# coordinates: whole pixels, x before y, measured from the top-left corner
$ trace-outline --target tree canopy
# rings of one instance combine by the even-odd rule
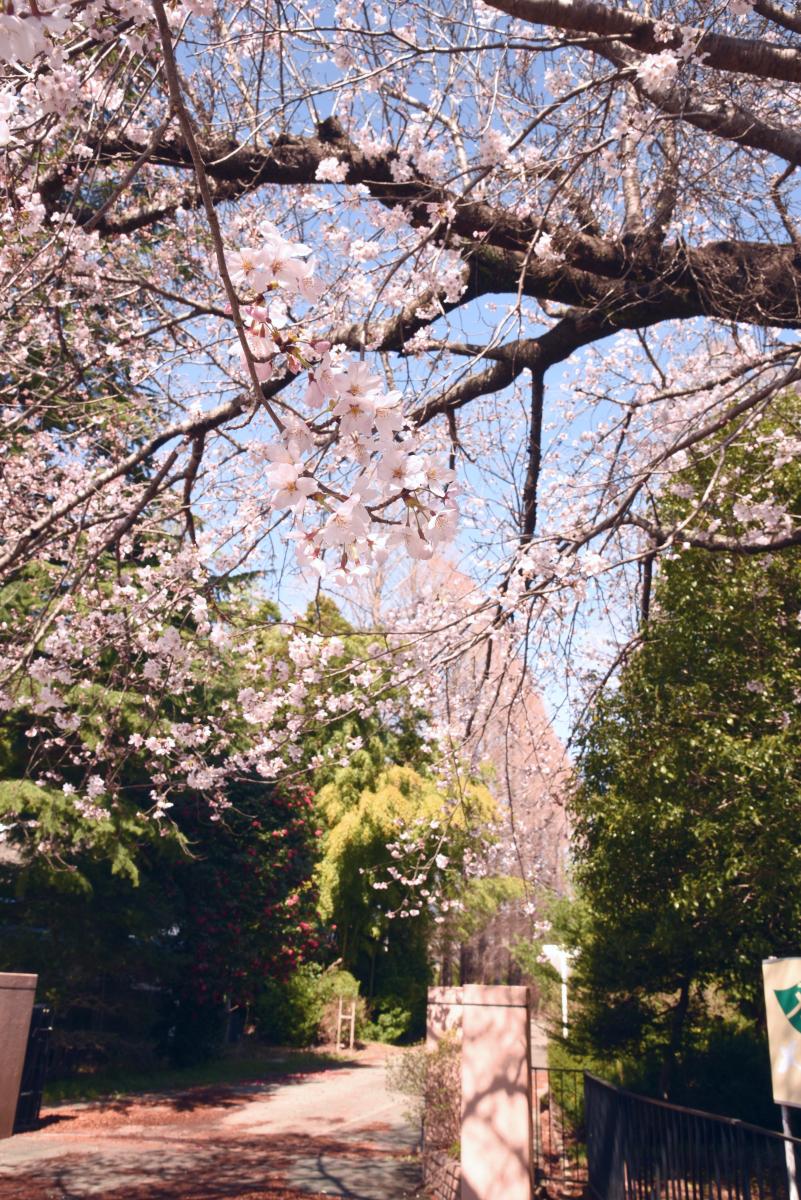
[[[797,425],[763,427],[764,414],[799,372],[793,332],[800,327],[796,112],[801,71],[801,24],[793,10],[773,0],[662,0],[625,6],[591,0],[462,0],[446,3],[228,5],[224,1],[63,3],[51,10],[16,5],[1,15],[0,180],[7,206],[0,238],[0,390],[5,407],[0,570],[13,584],[33,566],[50,580],[41,601],[4,632],[5,704],[14,706],[23,677],[37,671],[40,708],[69,707],[76,664],[88,649],[117,656],[121,682],[137,691],[142,655],[156,665],[174,606],[209,605],[216,580],[252,568],[271,572],[270,595],[298,596],[290,565],[337,588],[392,569],[400,555],[425,560],[455,537],[477,591],[383,614],[411,655],[397,669],[414,678],[450,664],[460,647],[486,645],[490,693],[504,648],[537,639],[545,673],[580,634],[576,605],[592,620],[622,611],[615,637],[628,640],[631,589],[647,593],[651,561],[680,541],[719,553],[766,553],[801,541],[797,513],[771,500],[752,506],[735,529],[715,523],[723,466],[679,520],[653,499],[690,458],[770,437],[777,456],[797,453]],[[475,728],[476,693],[450,696],[439,717],[458,738]],[[270,748],[271,778],[287,768],[287,754]],[[287,704],[298,700],[304,667],[288,681]],[[150,550],[134,582],[130,562]]]
[[[797,817],[801,788],[801,556],[795,547],[773,556],[708,555],[689,547],[663,560],[642,641],[621,672],[619,687],[598,704],[584,732],[580,784],[573,801],[576,841],[576,880],[583,903],[579,931],[578,983],[586,1000],[584,1021],[596,1046],[633,1049],[645,1036],[656,1037],[669,1060],[686,1047],[686,1026],[719,995],[753,1022],[762,1020],[761,960],[795,951],[800,910],[793,882],[801,865]],[[750,488],[757,503],[765,454],[772,455],[768,438],[762,448],[732,461],[728,506],[720,518],[736,521],[743,495]],[[702,461],[685,472],[669,502],[677,517],[705,485],[714,466]],[[797,464],[785,464],[774,471],[774,495],[796,508],[801,480]],[[794,396],[781,401],[774,419],[780,422],[798,409]]]

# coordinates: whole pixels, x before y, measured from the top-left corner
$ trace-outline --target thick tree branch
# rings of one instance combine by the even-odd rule
[[[550,330],[536,338],[513,340],[492,350],[493,365],[464,377],[429,400],[412,413],[412,421],[421,427],[436,416],[454,411],[480,396],[499,390],[509,385],[526,369],[543,374],[551,366],[568,358],[577,348],[616,332],[616,326],[607,322],[601,315],[576,311],[568,313]]]
[[[411,420],[415,425],[422,426],[438,415],[451,413],[481,396],[499,391],[510,385],[529,364],[532,343],[519,341],[508,344],[506,357],[481,370],[465,376],[411,413]]]
[[[665,159],[665,164],[657,193],[653,205],[650,228],[658,236],[662,237],[672,220],[678,198],[679,162],[677,149],[676,126],[674,122],[670,121],[665,123],[660,140]]]
[[[280,136],[269,149],[256,150],[231,144],[197,145],[205,174],[218,183],[216,202],[265,183],[314,183],[318,163],[334,150],[348,166],[348,182],[366,184],[374,198],[389,207],[402,206],[412,226],[431,227],[430,203],[454,203],[456,214],[436,239],[461,253],[470,269],[467,298],[493,291],[517,291],[523,275],[523,292],[530,297],[600,311],[622,328],[662,320],[700,316],[792,328],[801,326],[800,287],[787,286],[801,276],[794,246],[740,241],[713,242],[693,248],[682,243],[659,244],[663,233],[653,224],[652,235],[631,245],[577,229],[519,217],[484,201],[463,201],[434,181],[417,178],[398,184],[392,178],[393,153],[369,156],[346,138],[337,122],[327,121],[310,137]],[[151,161],[168,166],[192,169],[191,156],[180,140],[156,148]],[[649,88],[647,97],[689,120],[699,116],[680,111],[683,103],[675,90]],[[539,259],[530,253],[531,242],[543,232],[551,232],[558,259]],[[141,152],[141,147],[119,141],[102,145],[101,152],[107,161]],[[669,178],[658,202],[659,222],[666,218],[674,199],[675,182]],[[743,113],[742,129],[753,134],[757,125]],[[793,134],[799,158],[801,162],[801,135]],[[473,236],[477,228],[484,233],[480,243]]]
[[[679,49],[683,44],[686,31],[678,26],[669,34],[658,34],[655,22],[632,11],[589,0],[488,0],[489,6],[532,23],[550,25],[569,33],[590,34],[622,40],[640,53],[658,53],[667,49]],[[695,53],[705,66],[724,71],[787,82],[801,82],[801,51],[791,47],[776,46],[770,42],[698,30]],[[765,6],[777,12],[778,6],[769,4]]]
[[[553,25],[567,32],[594,33],[603,38],[591,48],[617,67],[635,71],[640,61],[639,55],[677,48],[683,44],[685,31],[677,28],[675,35],[657,38],[654,22],[635,13],[587,0],[488,0],[492,7],[533,23]],[[756,149],[766,151],[796,165],[801,164],[801,136],[793,128],[773,124],[729,100],[711,98],[699,88],[649,84],[636,75],[633,80],[637,93],[661,110],[713,135]],[[785,82],[801,82],[801,50],[774,46],[767,42],[697,31],[696,57],[707,67]]]
[[[801,15],[797,13],[791,13],[772,0],[753,0],[752,6],[755,12],[773,23],[790,32],[801,33]]]
[[[755,555],[771,553],[792,548],[801,545],[801,526],[788,533],[772,536],[755,536],[751,539],[742,536],[727,536],[702,530],[694,530],[685,528],[675,529],[657,524],[638,514],[628,514],[623,523],[635,526],[643,530],[661,545],[669,545],[677,540],[683,545],[706,550],[744,555]]]
[[[621,172],[621,180],[624,203],[624,236],[638,235],[644,227],[643,206],[636,149],[630,130],[626,130],[620,142]]]

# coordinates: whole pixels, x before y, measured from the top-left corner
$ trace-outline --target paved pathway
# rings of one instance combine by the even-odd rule
[[[300,1192],[362,1200],[401,1200],[419,1188],[419,1171],[414,1156],[417,1132],[403,1120],[401,1100],[386,1090],[384,1064],[372,1055],[324,1071],[241,1085],[196,1089],[173,1095],[157,1095],[45,1110],[45,1128],[0,1142],[0,1200],[76,1200],[98,1196],[110,1200],[286,1200]]]

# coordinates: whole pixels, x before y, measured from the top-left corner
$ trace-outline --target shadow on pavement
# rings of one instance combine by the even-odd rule
[[[174,1128],[167,1137],[140,1135],[133,1145],[122,1138],[107,1138],[102,1145],[88,1148],[86,1153],[63,1155],[18,1168],[12,1176],[0,1176],[0,1200],[89,1200],[90,1196],[113,1200],[239,1200],[270,1198],[280,1191],[294,1195],[339,1195],[358,1200],[399,1200],[404,1189],[397,1187],[395,1167],[403,1167],[411,1180],[415,1177],[412,1163],[387,1158],[386,1147],[304,1135],[275,1137],[213,1138],[175,1136]],[[371,1177],[378,1188],[367,1186]]]

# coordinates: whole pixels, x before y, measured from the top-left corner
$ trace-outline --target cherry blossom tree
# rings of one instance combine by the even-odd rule
[[[774,400],[799,380],[801,251],[794,172],[801,158],[795,119],[801,79],[801,18],[776,0],[656,0],[625,6],[593,0],[460,0],[456,3],[238,3],[95,0],[44,8],[5,0],[0,17],[0,182],[6,199],[0,243],[0,386],[5,410],[0,571],[17,598],[6,624],[2,661],[6,706],[32,702],[48,722],[67,721],[86,654],[114,656],[123,690],[159,678],[189,689],[202,666],[182,650],[173,615],[188,608],[213,639],[233,636],[212,601],[218,581],[256,569],[294,605],[302,585],[357,591],[379,574],[397,582],[402,562],[450,553],[474,587],[381,611],[376,656],[398,655],[393,672],[426,692],[445,765],[534,662],[539,678],[604,635],[600,673],[611,671],[648,612],[653,564],[676,544],[753,555],[801,542],[801,524],[773,495],[770,466],[741,496],[727,466],[731,448],[767,438],[777,464],[798,452],[799,430],[764,422]],[[271,747],[277,711],[297,713],[324,677],[325,637],[297,642],[294,669],[277,690],[252,689],[241,702]],[[673,523],[654,500],[689,463],[709,456],[715,468]],[[484,661],[479,686],[430,688],[464,651]],[[273,778],[287,765],[271,748],[248,765]],[[96,800],[109,792],[101,771],[87,769]],[[37,603],[25,600],[30,572],[37,572]],[[732,497],[739,504],[736,528],[725,521]]]

